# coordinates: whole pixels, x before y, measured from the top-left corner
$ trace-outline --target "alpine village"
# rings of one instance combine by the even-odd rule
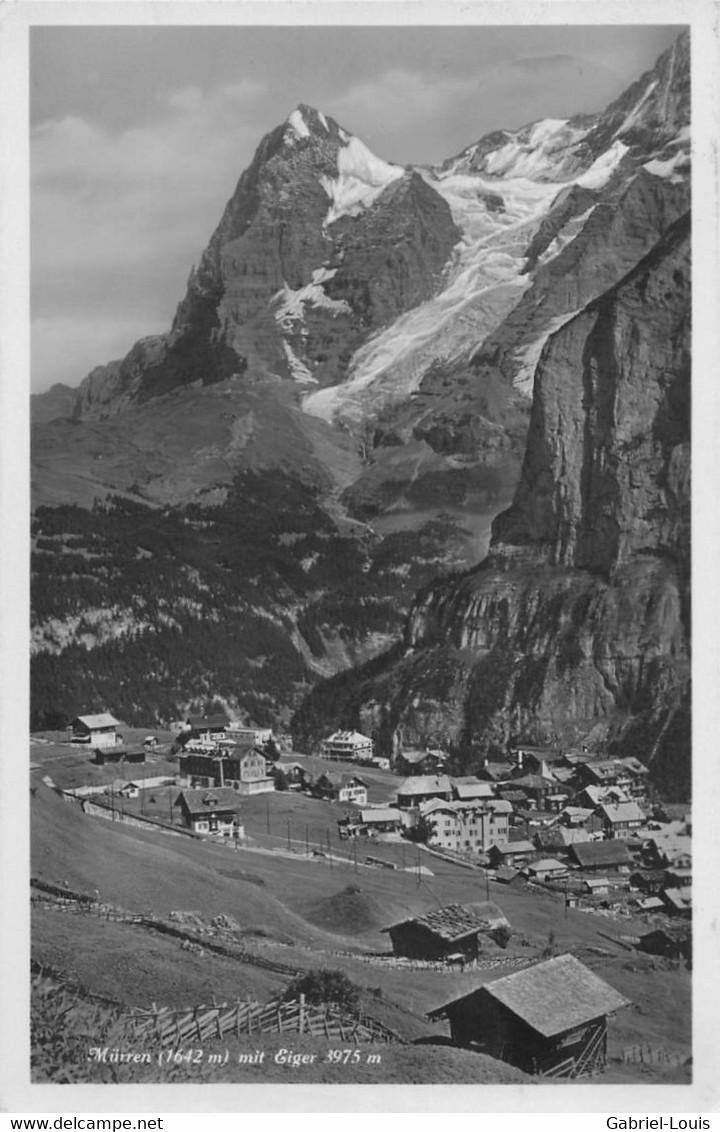
[[[498,129],[432,168],[390,164],[321,110],[301,104],[264,139],[236,187],[164,335],[141,339],[124,359],[96,367],[76,389],[60,385],[33,397],[31,752],[32,1080],[62,1083],[195,1081],[260,1083],[681,1084],[691,1081],[692,831],[690,780],[690,38],[686,32],[604,112]]]

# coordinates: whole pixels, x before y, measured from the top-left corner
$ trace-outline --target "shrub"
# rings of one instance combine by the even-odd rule
[[[288,1001],[296,999],[302,994],[308,1003],[322,1005],[331,1003],[346,1008],[355,1008],[359,1001],[359,990],[341,970],[314,969],[295,979],[288,985],[283,995],[283,1000]]]

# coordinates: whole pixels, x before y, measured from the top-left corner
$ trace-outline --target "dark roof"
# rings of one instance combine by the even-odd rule
[[[187,719],[193,730],[202,730],[206,729],[217,730],[222,730],[226,728],[230,721],[226,715],[218,713],[206,716],[194,716]]]
[[[571,955],[565,954],[550,959],[493,981],[454,1002],[461,1001],[479,993],[489,994],[543,1037],[552,1037],[628,1005],[630,1002]],[[430,1017],[445,1013],[454,1003],[450,1003],[430,1013]]]
[[[423,916],[401,921],[382,930],[387,931],[407,923],[421,925],[445,942],[455,942],[471,934],[509,924],[501,909],[493,902],[487,901],[468,905],[453,904],[430,912]]]
[[[183,801],[188,812],[193,815],[216,811],[238,810],[240,801],[237,791],[229,787],[218,787],[216,788],[194,789],[184,789],[178,796],[175,804],[179,804]]]
[[[569,851],[581,867],[602,866],[608,864],[632,864],[632,858],[626,843],[617,839],[601,841],[583,841],[570,844]]]
[[[518,840],[520,841],[495,844],[489,848],[494,849],[503,856],[510,856],[516,853],[536,852],[534,844],[528,840]]]

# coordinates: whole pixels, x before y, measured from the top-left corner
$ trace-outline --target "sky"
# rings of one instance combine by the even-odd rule
[[[427,164],[451,157],[492,129],[517,127],[538,119],[599,111],[651,66],[681,30],[674,26],[464,26],[456,27],[241,27],[64,26],[32,28],[30,38],[32,389],[40,393],[57,381],[76,386],[93,367],[123,356],[138,338],[167,330],[193,264],[197,263],[243,170],[247,167],[262,136],[281,122],[301,102],[317,107],[363,139],[378,155],[393,162]]]

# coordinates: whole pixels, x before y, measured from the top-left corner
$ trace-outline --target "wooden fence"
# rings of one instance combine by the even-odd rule
[[[230,1035],[235,1036],[277,1033],[301,1033],[354,1043],[403,1042],[402,1038],[391,1030],[361,1012],[340,1009],[330,1005],[309,1005],[301,995],[297,1000],[285,1002],[276,999],[264,1005],[256,1002],[240,1002],[201,1006],[177,1010],[153,1007],[151,1011],[133,1012],[130,1019],[134,1035],[148,1040],[154,1038],[161,1047],[182,1045]]]

